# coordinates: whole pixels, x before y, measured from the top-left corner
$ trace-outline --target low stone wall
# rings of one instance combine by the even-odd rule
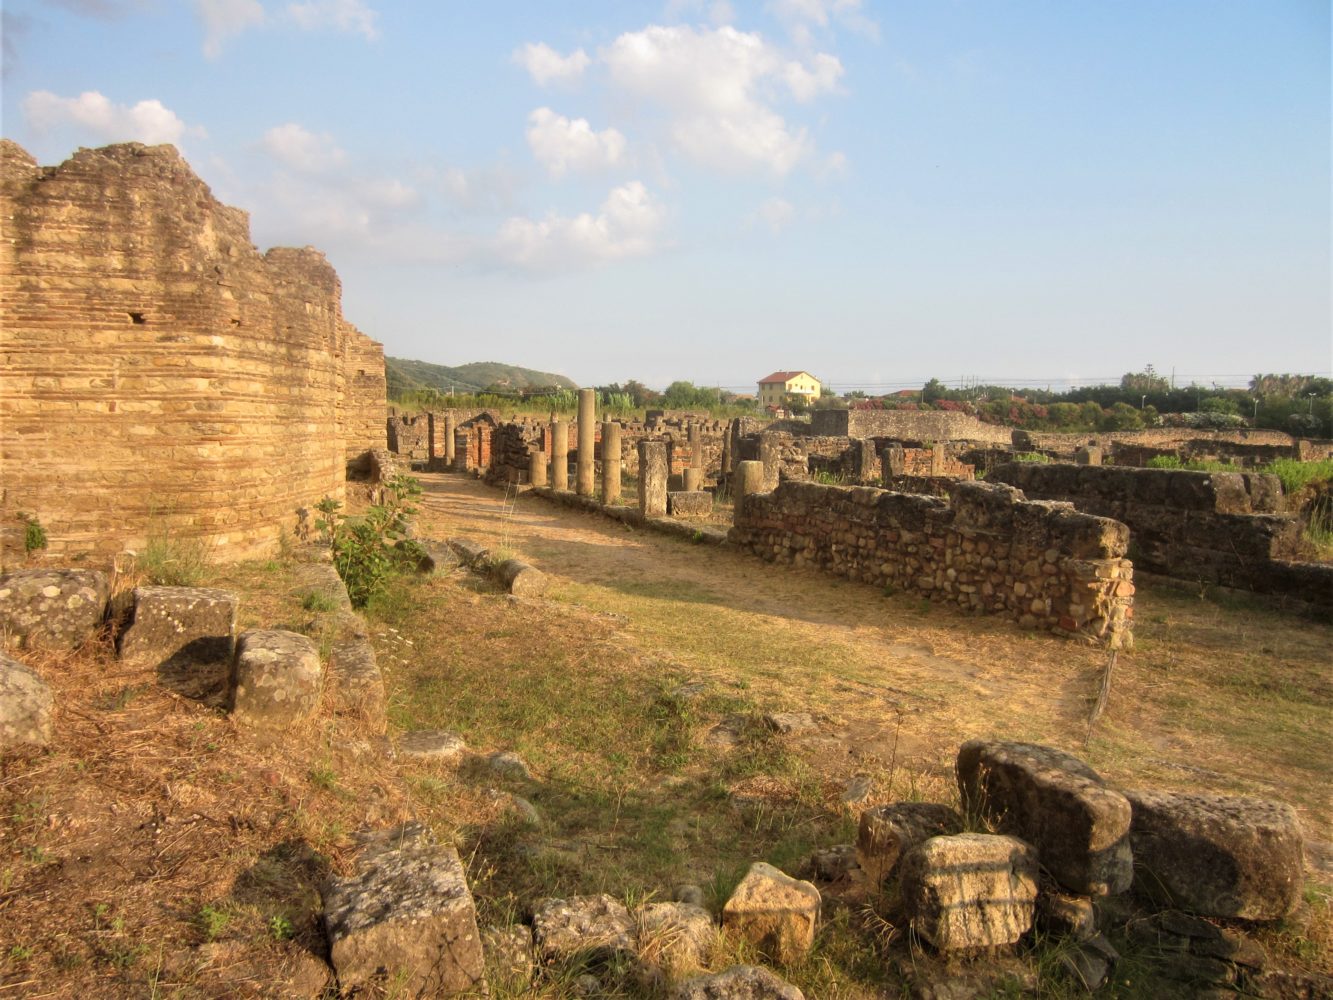
[[[1299,548],[1300,524],[1294,517],[1278,514],[1282,501],[1280,481],[1269,475],[1028,463],[1008,463],[992,469],[987,481],[1011,484],[1031,497],[1071,502],[1078,510],[1124,522],[1130,528],[1135,562],[1144,571],[1271,594],[1285,594],[1322,607],[1333,607],[1333,566],[1286,561]]]
[[[1001,425],[989,424],[967,414],[943,411],[885,410],[814,410],[811,417],[811,433],[824,436],[879,437],[915,441],[940,441],[963,440],[1009,444],[1012,429]]]
[[[731,542],[768,560],[813,567],[863,583],[909,591],[975,611],[1007,615],[1026,627],[1042,628],[1118,648],[1130,644],[1134,566],[1124,557],[1130,533],[1123,523],[1079,513],[1071,505],[1028,502],[1018,490],[984,483],[958,482],[947,500],[860,487],[850,488],[784,481],[773,492],[746,496],[737,506]]]

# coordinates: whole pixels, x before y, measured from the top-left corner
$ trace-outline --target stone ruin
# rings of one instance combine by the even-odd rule
[[[50,559],[81,557],[104,566],[123,548],[141,548],[154,533],[199,540],[218,561],[270,553],[282,532],[296,529],[298,509],[344,493],[346,462],[385,444],[383,348],[342,318],[339,277],[315,249],[274,248],[261,255],[251,243],[246,212],[220,204],[173,147],[129,144],[81,150],[58,167],[41,167],[13,141],[0,140],[0,212],[6,220],[0,255],[0,323],[5,339],[0,380],[0,565],[15,566],[25,557],[20,512],[36,518],[48,531]]]

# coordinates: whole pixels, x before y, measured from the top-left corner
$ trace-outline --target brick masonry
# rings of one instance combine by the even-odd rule
[[[0,292],[0,444],[0,564],[22,560],[22,542],[15,512],[36,515],[48,531],[51,560],[81,556],[104,566],[124,547],[139,548],[157,530],[204,541],[216,560],[246,558],[271,552],[282,530],[295,529],[298,509],[343,494],[346,460],[385,443],[383,349],[342,318],[339,279],[322,254],[311,248],[275,248],[261,255],[251,243],[246,212],[220,204],[173,147],[126,144],[79,151],[60,166],[41,168],[23,149],[6,140],[0,143]]]

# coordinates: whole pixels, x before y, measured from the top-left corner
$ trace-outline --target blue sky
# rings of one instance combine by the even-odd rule
[[[313,244],[327,253],[343,278],[345,315],[395,354],[449,365],[493,359],[563,373],[587,385],[636,378],[658,387],[677,379],[744,390],[773,369],[807,369],[837,388],[897,389],[930,378],[1047,383],[1112,379],[1148,364],[1183,381],[1240,383],[1256,372],[1333,370],[1330,324],[1330,5],[1324,0],[1171,0],[875,3],[871,0],[417,3],[370,0],[4,0],[3,132],[50,165],[80,147],[130,140],[175,143],[222,201],[249,210],[256,245]]]

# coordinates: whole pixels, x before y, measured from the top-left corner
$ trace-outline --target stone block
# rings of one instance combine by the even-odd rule
[[[700,906],[682,902],[659,902],[645,905],[637,913],[638,931],[637,944],[640,960],[650,967],[659,968],[676,974],[697,969],[705,965],[716,938],[716,926],[710,914]]]
[[[37,673],[26,666],[0,654],[0,751],[20,744],[47,745],[52,737],[52,716],[53,696],[48,686]]]
[[[363,850],[353,877],[335,878],[322,887],[325,929],[330,945],[330,957],[343,991],[384,984],[411,996],[445,996],[485,990],[483,954],[472,898],[458,854],[452,846],[432,844],[420,826],[411,825],[382,834]]]
[[[970,741],[959,748],[957,775],[964,808],[992,822],[999,831],[1022,838],[1038,850],[1043,865],[1066,890],[1083,895],[1116,894],[1129,888],[1133,878],[1133,860],[1130,847],[1130,804],[1124,796],[1108,787],[1094,770],[1074,756],[1053,748],[1032,744],[994,741]]]
[[[607,894],[561,899],[546,899],[537,904],[533,913],[534,937],[538,953],[545,961],[562,961],[578,958],[606,962],[619,954],[631,954],[634,949],[637,926],[626,908]]]
[[[459,556],[448,543],[426,538],[417,540],[421,553],[418,563],[418,571],[424,573],[439,573],[444,572],[458,565],[460,561]]]
[[[510,593],[519,597],[538,597],[545,593],[549,587],[549,579],[544,573],[529,564],[516,559],[509,559],[500,564],[495,571],[500,580]]]
[[[1287,804],[1257,798],[1138,790],[1125,793],[1133,809],[1132,841],[1135,861],[1135,889],[1152,899],[1165,900],[1204,916],[1273,921],[1288,914],[1299,904],[1304,872],[1303,837],[1295,811]]]
[[[77,569],[24,569],[0,575],[0,633],[7,633],[9,643],[29,648],[74,649],[91,637],[102,622],[110,592],[109,582],[105,574],[97,571]]]
[[[811,948],[821,903],[820,893],[813,884],[793,878],[765,862],[755,862],[723,907],[722,924],[725,929],[738,935],[778,962],[791,963],[803,957]]]
[[[134,589],[133,621],[120,640],[120,657],[129,664],[161,666],[169,661],[201,664],[227,662],[232,656],[238,599],[234,593],[216,589],[148,586]]]
[[[422,759],[457,765],[461,763],[467,751],[466,743],[458,734],[441,730],[418,730],[405,733],[400,739],[397,746],[397,754],[401,757]]]
[[[336,644],[331,651],[329,669],[338,710],[359,714],[381,730],[385,723],[385,689],[383,679],[373,647],[367,639],[353,639]]]
[[[693,977],[678,984],[671,994],[672,1000],[805,1000],[803,992],[762,966],[737,965],[716,974]]]
[[[913,931],[942,951],[980,949],[1014,944],[1032,927],[1037,892],[1038,861],[1033,847],[1014,837],[969,833],[932,838],[911,849],[902,861],[900,879],[902,901]]]
[[[877,885],[895,872],[902,858],[911,848],[933,837],[961,833],[963,829],[962,817],[953,809],[941,804],[918,802],[900,802],[869,809],[862,813],[858,829],[856,851],[859,864],[873,885]]]
[[[232,672],[232,716],[240,723],[262,730],[282,730],[310,716],[317,709],[322,679],[322,668],[317,648],[309,637],[288,631],[267,629],[246,631],[238,638]]]
[[[471,568],[478,567],[485,561],[489,554],[487,547],[481,543],[465,538],[456,537],[448,540],[447,544],[457,555],[462,564]]]
[[[667,493],[667,512],[674,517],[702,517],[711,514],[713,506],[713,495],[708,491],[675,491]]]
[[[638,444],[639,467],[638,484],[638,495],[640,511],[645,516],[664,516],[667,512],[667,483],[669,475],[669,461],[666,441],[640,440]]]

